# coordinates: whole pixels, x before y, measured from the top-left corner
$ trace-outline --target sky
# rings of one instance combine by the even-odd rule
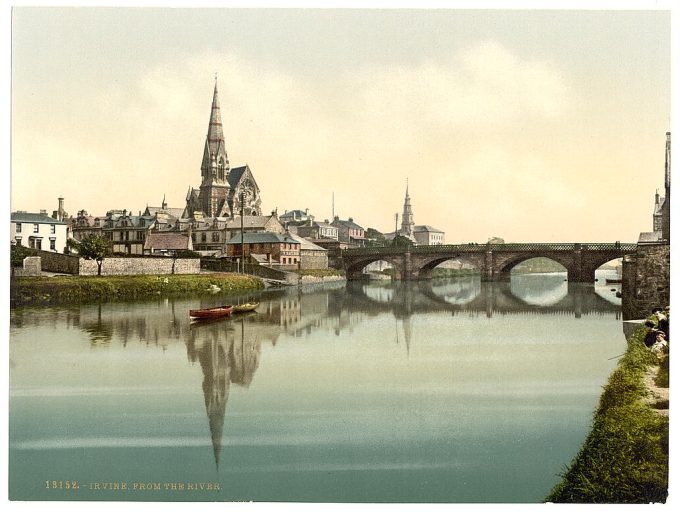
[[[189,186],[197,187],[216,73],[230,166],[249,165],[260,188],[263,212],[308,208],[317,219],[331,218],[333,196],[336,215],[385,232],[394,230],[395,212],[401,215],[407,178],[415,222],[444,230],[446,243],[479,242],[498,236],[509,242],[636,242],[640,231],[651,231],[655,190],[663,191],[665,132],[670,130],[670,12],[662,11],[425,10],[74,8],[17,7],[12,11],[11,116],[11,210],[53,211],[61,195],[70,215],[82,209],[96,216],[112,209],[144,210],[147,205],[159,206],[164,195],[170,207],[183,207]]]

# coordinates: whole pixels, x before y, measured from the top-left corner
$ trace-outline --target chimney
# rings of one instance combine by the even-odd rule
[[[353,218],[351,217],[349,217],[348,221],[351,222],[353,222]]]
[[[305,215],[308,215],[309,209],[307,208],[305,208]]]
[[[41,209],[40,212],[41,215],[47,215],[47,211],[45,209]]]
[[[57,220],[62,221],[64,217],[64,198],[59,196],[58,201],[58,207]]]

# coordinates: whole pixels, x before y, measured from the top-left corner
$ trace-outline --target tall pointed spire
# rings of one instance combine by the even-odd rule
[[[407,177],[406,190],[403,211],[402,217],[401,232],[402,236],[413,237],[414,224],[410,198],[409,194],[408,185],[408,179]]]
[[[209,183],[226,184],[229,168],[229,163],[227,155],[222,123],[216,76],[209,124],[201,167],[203,183]]]

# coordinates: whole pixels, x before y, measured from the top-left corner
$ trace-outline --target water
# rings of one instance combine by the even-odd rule
[[[190,300],[13,309],[10,325],[10,498],[30,500],[219,500],[457,502],[541,502],[583,442],[604,383],[625,348],[619,302],[601,277],[598,286],[570,285],[559,275],[515,276],[506,284],[481,284],[478,277],[408,283],[352,283],[257,293],[258,313],[204,325],[189,325],[188,309],[242,300],[217,296]],[[77,481],[78,489],[65,489],[65,482]],[[111,490],[115,482],[127,489]]]

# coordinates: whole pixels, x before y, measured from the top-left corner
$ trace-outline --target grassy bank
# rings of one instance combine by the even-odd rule
[[[211,285],[217,285],[224,292],[264,288],[260,278],[232,273],[214,273],[212,274],[180,275],[164,275],[85,277],[59,276],[51,277],[12,278],[10,286],[10,298],[12,306],[60,303],[71,303],[105,301],[117,301],[151,299],[161,296],[179,297],[185,295],[206,294]]]
[[[668,359],[660,360],[644,346],[643,340],[646,329],[640,328],[630,339],[627,351],[610,377],[601,396],[598,408],[595,414],[591,430],[583,446],[568,469],[562,475],[562,481],[554,488],[545,501],[567,503],[638,503],[665,502],[668,488],[668,418],[658,414],[645,402],[646,390],[642,380],[649,366],[661,365],[660,382],[668,378]]]

